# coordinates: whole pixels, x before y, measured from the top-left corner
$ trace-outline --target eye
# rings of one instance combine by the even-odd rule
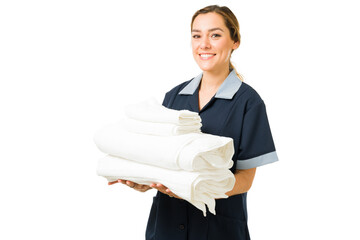
[[[195,40],[196,39],[200,38],[200,35],[194,35],[192,36]]]
[[[216,38],[221,37],[221,35],[216,33],[215,33],[211,35],[212,38]]]

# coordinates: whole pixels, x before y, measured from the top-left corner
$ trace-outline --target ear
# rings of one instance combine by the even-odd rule
[[[238,48],[240,44],[240,43],[238,40],[236,43],[235,41],[232,49],[234,50]]]

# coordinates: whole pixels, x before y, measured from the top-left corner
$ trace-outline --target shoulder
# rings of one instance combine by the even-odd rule
[[[164,97],[163,105],[165,106],[170,105],[168,104],[174,100],[174,99],[182,89],[190,83],[194,78],[191,79],[180,84],[174,87],[169,91],[165,94],[165,99]]]
[[[261,97],[257,91],[252,87],[248,84],[244,82],[242,82],[242,84],[237,93],[236,94],[235,93],[234,100],[238,103],[236,104],[245,105],[246,109],[250,109],[256,106],[263,105],[264,103],[263,99]]]
[[[174,87],[169,91],[165,94],[168,95],[175,95],[179,93],[185,86],[191,82],[194,78],[191,79],[180,84]]]

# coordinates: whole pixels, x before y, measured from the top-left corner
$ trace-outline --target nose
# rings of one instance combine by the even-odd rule
[[[211,48],[210,42],[208,38],[204,37],[201,39],[200,48],[203,49],[207,49]]]

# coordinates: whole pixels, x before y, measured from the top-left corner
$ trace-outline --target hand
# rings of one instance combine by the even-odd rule
[[[161,192],[168,195],[168,196],[173,197],[180,199],[181,199],[180,197],[175,194],[169,189],[165,186],[159,183],[155,184],[157,183],[153,183],[149,185],[151,186],[149,187],[156,189]]]
[[[109,182],[108,185],[112,185],[116,183],[121,183],[125,185],[129,186],[129,187],[141,192],[144,192],[150,189],[151,189],[151,187],[147,185],[138,184],[134,182],[126,180],[118,179],[117,181]]]

